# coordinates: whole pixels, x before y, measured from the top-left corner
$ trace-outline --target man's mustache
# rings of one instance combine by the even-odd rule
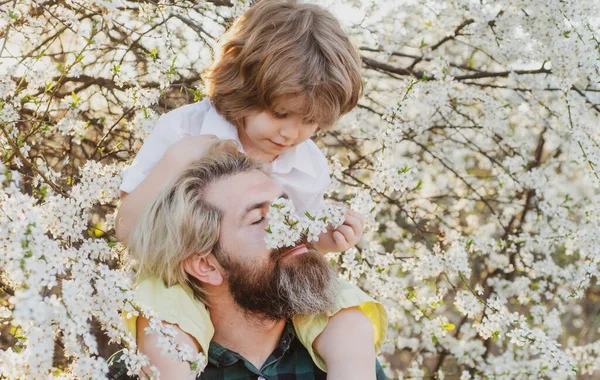
[[[314,244],[308,241],[306,234],[302,234],[300,238],[291,246],[282,247],[271,250],[270,256],[272,261],[278,262],[277,261],[288,252],[292,250],[301,245],[305,245],[309,250],[315,250]]]

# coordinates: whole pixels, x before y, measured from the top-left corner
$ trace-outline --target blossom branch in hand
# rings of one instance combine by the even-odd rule
[[[304,215],[300,216],[296,215],[294,204],[290,199],[280,198],[271,204],[267,216],[269,223],[266,229],[265,242],[267,243],[267,247],[272,249],[292,246],[301,238],[304,233],[309,241],[318,241],[321,234],[327,231],[329,224],[335,229],[344,222],[344,217],[345,207],[329,204],[311,213],[307,211]]]

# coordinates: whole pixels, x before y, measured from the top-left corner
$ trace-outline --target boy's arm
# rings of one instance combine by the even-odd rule
[[[327,364],[327,380],[376,380],[376,355],[373,343],[373,330],[371,322],[364,313],[354,306],[340,311],[330,318],[326,328],[314,341],[313,347]]]
[[[121,197],[121,202],[118,209],[115,224],[115,232],[118,240],[127,246],[127,241],[129,236],[147,205],[169,184],[176,180],[182,172],[190,166],[190,164],[204,156],[210,148],[218,139],[212,135],[203,135],[201,136],[187,138],[176,143],[168,149],[157,164],[151,171],[149,175],[129,194],[123,193]]]
[[[375,380],[377,372],[373,325],[367,316],[358,307],[350,307],[341,310],[329,318],[327,325],[323,331],[313,342],[313,347],[327,365],[327,380]],[[317,247],[322,253],[333,252],[343,252],[359,242],[365,227],[365,218],[359,213],[348,209],[345,218],[344,224],[335,229],[331,229],[320,235]]]

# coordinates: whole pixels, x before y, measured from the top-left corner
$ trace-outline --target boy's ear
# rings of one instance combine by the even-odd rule
[[[190,275],[202,282],[210,285],[217,286],[221,285],[223,282],[222,270],[213,254],[197,254],[184,259],[183,264],[184,270]]]

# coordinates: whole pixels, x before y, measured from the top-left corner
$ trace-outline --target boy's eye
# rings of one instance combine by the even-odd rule
[[[264,221],[265,219],[265,218],[263,215],[260,219],[252,223],[252,225],[257,225]]]
[[[283,113],[273,112],[273,114],[276,118],[281,119],[285,119],[288,115],[287,113]]]

